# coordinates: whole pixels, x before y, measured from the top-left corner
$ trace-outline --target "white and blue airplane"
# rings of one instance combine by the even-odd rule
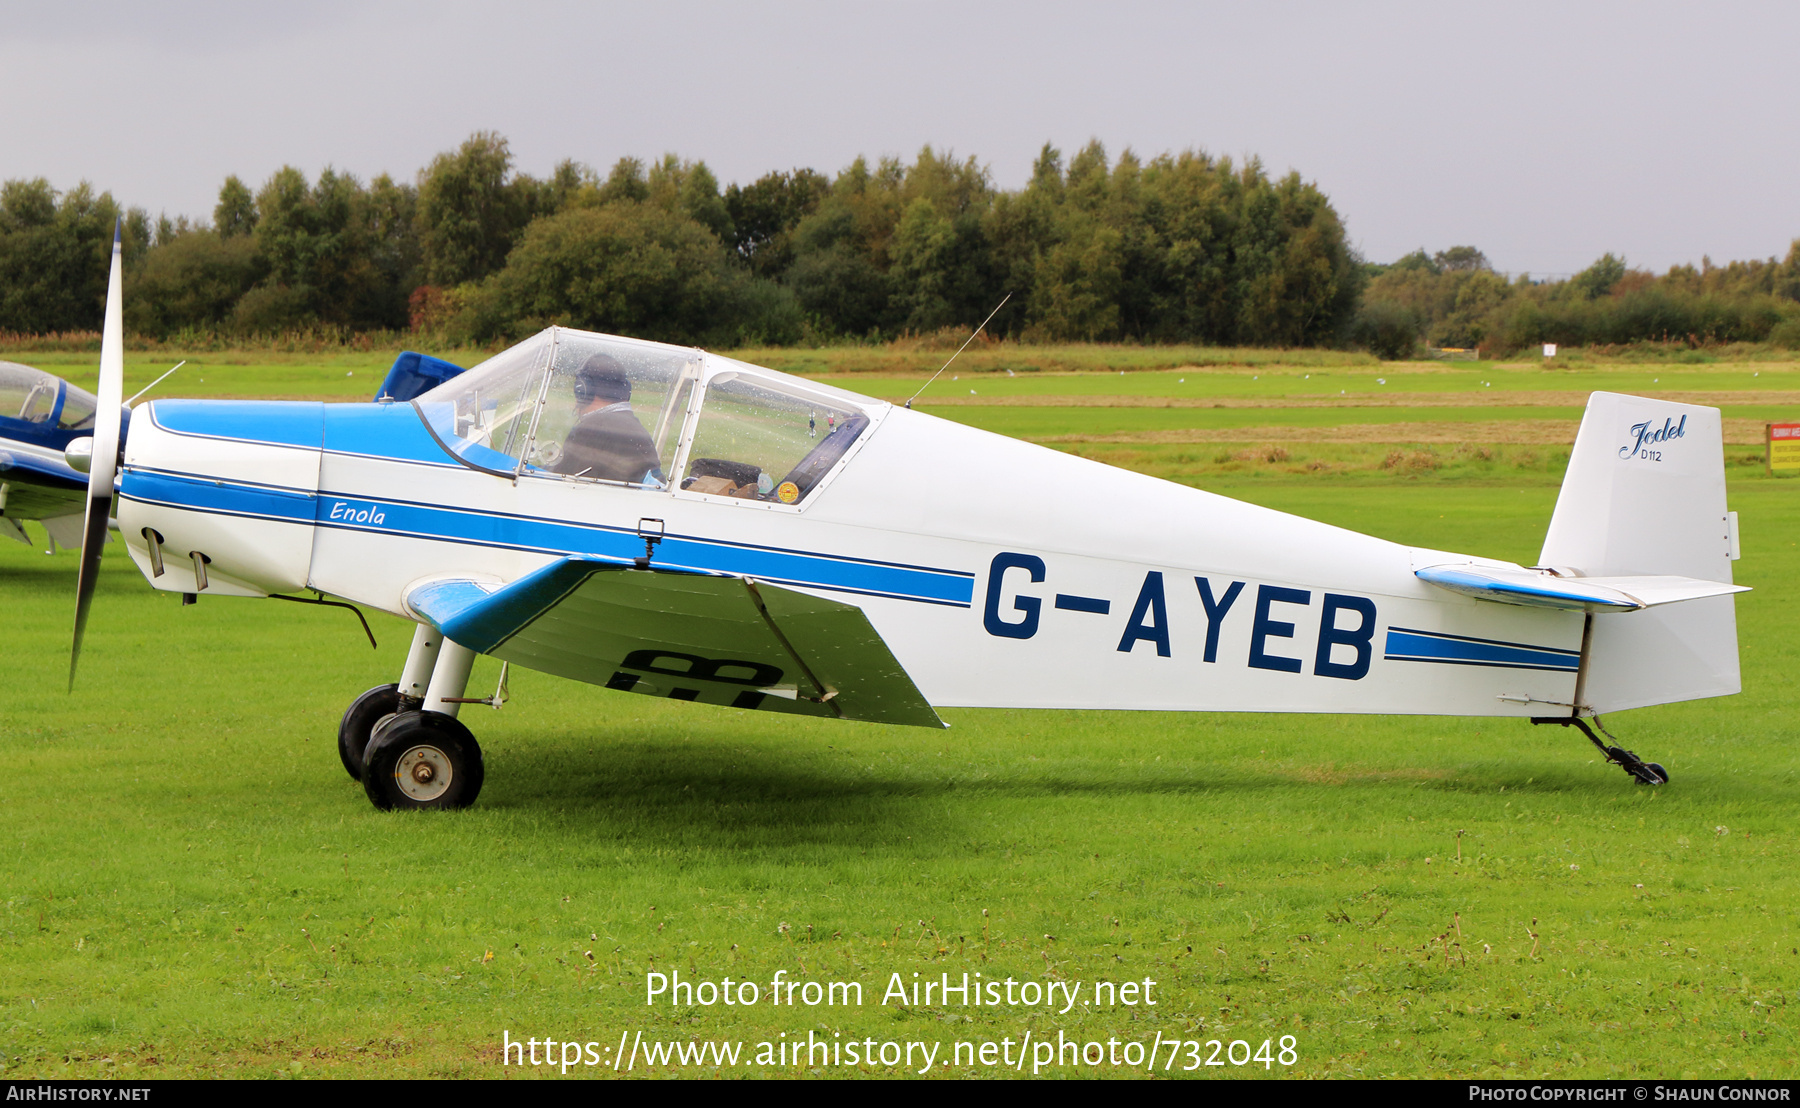
[[[340,756],[378,808],[455,808],[475,801],[485,772],[478,741],[457,716],[476,654],[627,693],[802,715],[938,727],[943,706],[1500,716],[1576,726],[1640,783],[1662,784],[1666,771],[1596,737],[1587,722],[1607,712],[1739,691],[1731,559],[1737,556],[1736,517],[1727,511],[1718,410],[1600,392],[1591,396],[1538,567],[1397,544],[1063,454],[696,349],[552,327],[409,401],[340,404],[159,399],[140,407],[118,449],[121,336],[115,247],[71,681],[117,471],[118,521],[130,555],[154,588],[188,595],[259,598],[311,591],[391,613],[417,625],[402,673],[352,702],[340,726]]]
[[[96,399],[93,395],[39,369],[13,362],[0,360],[0,533],[24,543],[32,542],[22,524],[33,520],[45,526],[52,553],[59,546],[75,550],[81,545],[83,512],[87,498],[88,476],[66,461],[71,445],[90,439],[95,423]]]

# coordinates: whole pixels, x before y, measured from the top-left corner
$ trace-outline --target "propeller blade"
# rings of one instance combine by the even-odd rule
[[[122,418],[123,360],[121,224],[116,222],[104,319],[92,451],[69,674],[69,688],[72,692],[90,605],[95,592],[111,509]]]

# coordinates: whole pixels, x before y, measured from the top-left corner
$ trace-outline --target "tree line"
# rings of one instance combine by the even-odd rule
[[[1608,252],[1583,271],[1561,281],[1537,281],[1526,273],[1510,279],[1496,272],[1479,248],[1460,245],[1428,256],[1422,248],[1389,265],[1365,267],[1369,278],[1353,329],[1355,341],[1387,357],[1406,356],[1419,344],[1505,353],[1547,342],[1570,346],[1612,346],[1639,343],[1677,343],[1695,347],[1731,343],[1768,343],[1800,350],[1800,240],[1793,241],[1784,259],[1737,261],[1718,267],[1705,257],[1700,266],[1678,265],[1661,274],[1629,267],[1625,260]]]
[[[1534,342],[1626,342],[1649,338],[1765,341],[1795,318],[1800,257],[1644,275],[1609,255],[1576,279],[1548,284],[1499,276],[1470,246],[1371,266],[1350,247],[1341,217],[1315,183],[1197,152],[1111,158],[1097,141],[1068,156],[1046,143],[1023,189],[1000,190],[976,161],[923,148],[913,160],[859,158],[833,176],[803,167],[724,187],[703,161],[621,159],[604,174],[569,159],[541,178],[516,171],[506,139],[485,131],[435,158],[410,181],[280,168],[256,189],[228,176],[209,219],[151,217],[83,184],[60,194],[43,178],[0,185],[0,331],[24,335],[97,328],[113,219],[125,221],[127,327],[148,338],[267,336],[319,328],[343,333],[412,331],[440,343],[497,343],[553,322],[668,341],[719,346],[865,341],[974,327],[1007,291],[1013,300],[989,328],[998,336],[1037,341],[1134,341],[1294,347],[1360,345],[1399,357],[1421,342],[1503,350]]]

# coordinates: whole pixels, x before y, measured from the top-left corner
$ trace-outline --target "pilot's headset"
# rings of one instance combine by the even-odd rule
[[[629,401],[632,391],[630,379],[621,363],[609,354],[602,352],[591,355],[576,373],[573,383],[573,396],[579,408],[585,408],[596,400],[612,402]]]

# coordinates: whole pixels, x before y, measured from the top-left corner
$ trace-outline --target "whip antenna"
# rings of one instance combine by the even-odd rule
[[[982,330],[1010,299],[1011,294],[1009,291],[962,345],[926,383],[905,402],[904,407],[910,411],[914,399],[922,394],[979,334]]]
[[[128,399],[124,403],[129,405],[139,399],[185,364],[187,360],[183,359],[160,376],[149,385]]]

